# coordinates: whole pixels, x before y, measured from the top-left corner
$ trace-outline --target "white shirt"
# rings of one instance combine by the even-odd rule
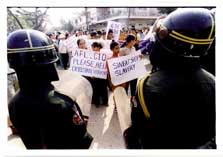
[[[125,56],[136,52],[136,50],[134,46],[131,48],[124,47],[120,49],[119,57],[120,56]]]
[[[65,54],[66,53],[67,53],[66,45],[65,40],[60,40],[59,45],[59,53]]]

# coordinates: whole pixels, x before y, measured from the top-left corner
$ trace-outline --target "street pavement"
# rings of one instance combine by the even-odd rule
[[[125,145],[118,118],[117,112],[114,111],[114,108],[113,95],[110,91],[109,96],[109,103],[108,107],[102,106],[101,105],[98,109],[92,103],[91,110],[88,126],[88,130],[90,134],[91,133],[94,138],[94,139],[91,145],[90,149],[125,149]],[[145,66],[147,71],[151,71],[151,67],[150,63],[149,58],[146,54],[142,60]]]
[[[93,103],[91,108],[91,112],[88,124],[88,130],[90,134],[94,137],[94,139],[91,145],[90,149],[124,149],[125,147],[124,141],[123,138],[121,131],[117,113],[117,111],[114,111],[114,108],[113,95],[111,92],[109,95],[109,102],[107,107],[105,106],[100,106],[97,108]]]

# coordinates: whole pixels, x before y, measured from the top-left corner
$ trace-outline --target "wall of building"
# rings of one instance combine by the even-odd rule
[[[107,26],[107,21],[112,20],[112,21],[116,21],[122,23],[124,28],[130,28],[133,26],[137,29],[141,29],[145,27],[151,26],[154,22],[156,18],[160,15],[157,10],[156,8],[89,8],[88,11],[90,15],[89,16],[89,30],[102,30],[102,29],[106,30]],[[86,29],[86,20],[84,15],[81,15],[80,21],[78,24],[82,29]]]

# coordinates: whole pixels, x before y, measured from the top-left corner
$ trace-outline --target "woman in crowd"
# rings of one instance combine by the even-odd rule
[[[101,105],[108,106],[108,98],[107,83],[107,79],[103,79],[91,77],[92,78],[87,77],[87,78],[90,82],[92,86],[93,90],[92,104],[95,104],[97,108],[98,107]],[[102,47],[101,43],[95,42],[93,42],[91,46],[93,51],[95,51],[95,53],[100,53],[100,50]]]
[[[78,48],[81,49],[87,49],[86,42],[84,39],[78,39],[77,42]]]
[[[132,54],[136,52],[136,50],[134,46],[136,42],[136,38],[135,36],[130,34],[130,35],[127,36],[126,39],[125,43],[123,44],[121,49],[120,50],[119,56],[124,56]],[[130,84],[131,96],[131,101],[134,98],[136,90],[137,79],[135,79],[133,80],[128,83],[127,82],[126,89],[125,87],[127,94],[128,92],[128,87],[129,85],[127,84]]]

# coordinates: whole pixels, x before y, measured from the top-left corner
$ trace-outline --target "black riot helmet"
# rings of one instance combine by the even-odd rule
[[[44,33],[34,30],[25,29],[21,29],[13,32],[9,34],[7,41],[8,61],[11,68],[21,67],[26,66],[34,66],[50,64],[55,63],[58,59],[54,46],[52,42]]]
[[[206,55],[207,51],[212,43],[214,39],[215,33],[215,23],[213,17],[208,9],[200,8],[180,8],[169,14],[163,21],[159,29],[157,29],[156,40],[164,50],[168,53],[172,53],[173,55],[194,58],[198,58],[201,56]]]
[[[20,85],[27,84],[29,80],[35,80],[39,82],[44,81],[50,82],[51,81],[55,81],[59,79],[58,76],[54,63],[58,60],[54,46],[51,40],[45,34],[41,32],[36,30],[26,29],[22,29],[13,32],[8,35],[7,42],[8,60],[10,68],[16,69],[15,70],[19,79]]]

